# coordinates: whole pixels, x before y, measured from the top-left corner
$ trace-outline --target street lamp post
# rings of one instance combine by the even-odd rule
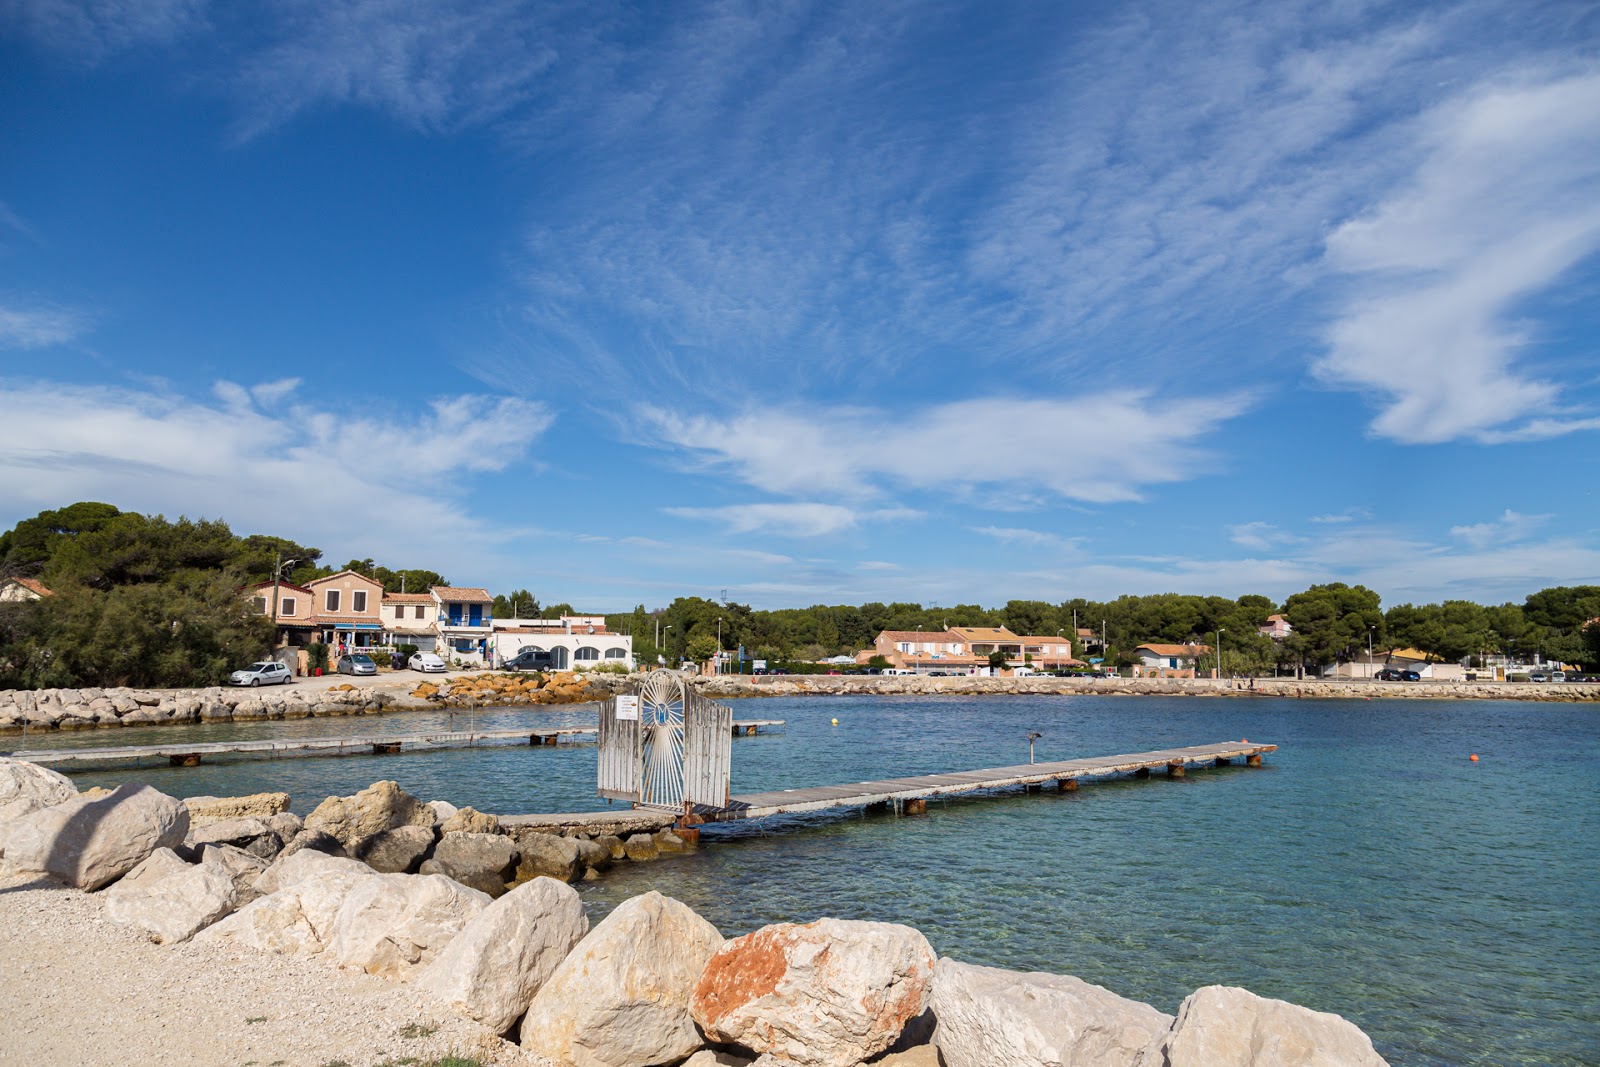
[[[714,674],[720,675],[722,659],[722,617],[717,617],[717,647]]]
[[[669,640],[669,632],[672,627],[672,624],[668,624],[662,628],[662,640]]]
[[[1373,673],[1372,669],[1373,661],[1373,647],[1372,647],[1374,627],[1369,625],[1368,630],[1368,679],[1371,680]]]
[[[273,633],[272,638],[274,648],[276,647],[278,618],[282,571],[285,566],[293,566],[300,561],[296,558],[292,558],[286,561],[282,559],[281,549],[275,554],[274,577],[274,588],[272,614]]]
[[[1219,683],[1223,680],[1221,635],[1226,629],[1220,627],[1215,631],[1217,640],[1216,655],[1216,675]]]

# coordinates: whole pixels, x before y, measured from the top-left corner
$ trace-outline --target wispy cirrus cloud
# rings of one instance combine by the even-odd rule
[[[921,512],[905,508],[886,508],[862,510],[835,504],[812,502],[743,504],[709,507],[670,507],[662,509],[664,513],[680,518],[711,523],[727,534],[765,533],[798,538],[827,536],[849,530],[864,522],[899,521],[921,518]]]
[[[1600,419],[1568,417],[1561,409],[1557,385],[1518,364],[1518,356],[1537,339],[1537,327],[1514,317],[1519,306],[1600,250],[1600,70],[1549,79],[1535,75],[1483,86],[1427,114],[1417,126],[1427,153],[1413,177],[1371,210],[1337,228],[1327,239],[1327,263],[1351,280],[1352,294],[1328,333],[1328,350],[1313,367],[1330,384],[1361,389],[1377,398],[1382,408],[1372,425],[1373,433],[1407,443],[1433,443],[1471,437],[1490,442],[1536,439],[1600,427]]]
[[[984,526],[972,528],[973,532],[992,538],[1004,544],[1025,546],[1029,548],[1063,550],[1075,548],[1082,538],[1067,538],[1052,532],[1013,527]]]
[[[1227,420],[1244,412],[1251,402],[1245,395],[1167,400],[1129,391],[1062,399],[992,397],[958,401],[902,412],[863,409],[757,410],[726,416],[683,417],[656,407],[640,407],[638,419],[656,445],[678,452],[693,463],[728,471],[766,492],[796,497],[821,490],[859,499],[904,489],[970,493],[1006,486],[1025,493],[1035,488],[1072,500],[1137,501],[1147,486],[1191,478],[1203,465],[1216,463],[1200,442]]]
[[[203,23],[207,0],[14,0],[0,8],[0,27],[8,23],[42,45],[92,64],[127,48],[172,42]]]
[[[1528,515],[1506,509],[1500,517],[1493,521],[1451,527],[1449,534],[1466,542],[1476,549],[1483,549],[1492,545],[1509,543],[1524,540],[1552,518],[1550,514]]]
[[[67,343],[86,333],[90,326],[90,317],[82,312],[64,308],[37,304],[12,303],[0,303],[0,348],[35,349]]]

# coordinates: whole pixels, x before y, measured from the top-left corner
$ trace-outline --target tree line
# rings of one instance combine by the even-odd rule
[[[696,597],[679,597],[663,608],[606,615],[608,628],[631,635],[639,663],[705,661],[720,648],[775,662],[815,660],[868,648],[881,630],[938,632],[954,626],[1005,627],[1020,635],[1070,637],[1079,659],[1089,652],[1075,630],[1093,630],[1097,653],[1114,666],[1132,663],[1137,645],[1150,642],[1205,644],[1200,667],[1213,667],[1220,637],[1223,673],[1270,674],[1276,669],[1325,666],[1409,647],[1446,662],[1494,654],[1582,664],[1589,671],[1600,665],[1600,586],[1555,586],[1531,594],[1520,604],[1481,605],[1464,600],[1382,607],[1378,593],[1363,586],[1328,582],[1294,594],[1281,604],[1265,596],[1129,595],[1110,600],[1010,600],[1002,607],[875,602],[768,610]],[[319,549],[269,534],[236,535],[220,520],[147,516],[85,501],[24,520],[0,536],[0,577],[38,577],[56,594],[35,603],[0,603],[0,688],[208,685],[223,681],[230,670],[267,652],[272,637],[267,619],[247,611],[241,589],[281,572],[282,580],[299,585],[345,569],[379,580],[387,592],[420,592],[449,582],[433,569],[380,566],[369,558],[327,566]],[[551,618],[580,613],[567,603],[542,604],[530,590],[495,595],[494,617]],[[1285,614],[1294,632],[1279,643],[1258,632],[1272,614]]]

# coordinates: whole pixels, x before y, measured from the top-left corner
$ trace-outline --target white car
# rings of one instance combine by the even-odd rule
[[[447,669],[446,664],[438,655],[428,652],[416,652],[409,658],[408,665],[411,669],[427,673],[444,673]]]
[[[232,672],[230,679],[232,685],[239,686],[257,686],[275,684],[288,684],[292,679],[292,673],[286,665],[273,661],[262,661],[252,664],[246,668]]]

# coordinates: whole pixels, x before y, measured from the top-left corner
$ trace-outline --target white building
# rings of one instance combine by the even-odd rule
[[[556,669],[572,669],[619,663],[631,670],[635,669],[631,635],[607,631],[605,616],[565,616],[557,620],[534,619],[493,619],[492,624],[496,663],[503,663],[528,647],[552,653]]]

